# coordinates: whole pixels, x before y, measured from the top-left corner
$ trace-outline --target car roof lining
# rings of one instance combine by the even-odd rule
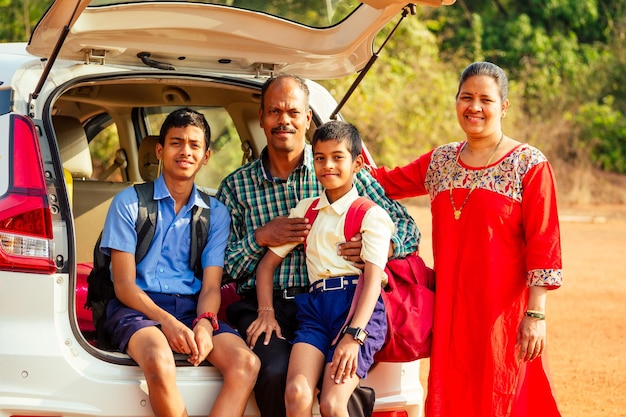
[[[125,76],[97,78],[81,81],[66,86],[54,101],[51,115],[70,115],[77,118],[84,123],[95,116],[106,112],[112,115],[120,113],[130,113],[133,109],[160,106],[222,107],[229,113],[241,139],[250,143],[253,157],[257,157],[262,149],[262,141],[258,119],[258,111],[260,104],[260,84],[258,80],[252,84],[216,82],[206,78],[188,77],[177,75],[171,77],[153,76]]]

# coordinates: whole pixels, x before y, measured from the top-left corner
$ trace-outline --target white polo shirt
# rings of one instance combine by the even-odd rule
[[[312,209],[320,211],[307,237],[306,260],[310,284],[327,277],[347,275],[360,275],[362,271],[356,267],[350,262],[337,255],[337,245],[346,241],[344,233],[344,227],[346,215],[351,205],[359,196],[354,186],[350,191],[330,205],[325,192],[320,196],[318,204]],[[361,258],[384,269],[388,259],[387,257],[392,234],[394,233],[394,224],[386,211],[376,204],[366,212],[361,225],[362,243]],[[296,207],[291,210],[290,217],[303,217],[310,206],[316,198],[307,198],[299,202]],[[269,249],[283,259],[298,243],[292,243]]]

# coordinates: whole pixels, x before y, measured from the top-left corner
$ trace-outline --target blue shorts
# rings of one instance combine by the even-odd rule
[[[348,285],[344,289],[321,292],[313,292],[295,296],[295,302],[298,309],[297,313],[298,325],[293,343],[306,343],[312,345],[326,355],[326,364],[331,362],[337,345],[331,346],[332,341],[341,330],[349,311],[356,287],[356,285]],[[382,347],[386,339],[387,327],[387,322],[384,303],[380,295],[373,313],[365,329],[369,333],[360,349],[356,374],[362,379],[366,378],[368,372],[374,362],[374,356]]]
[[[108,302],[106,310],[106,316],[104,327],[107,333],[111,336],[112,344],[122,352],[126,353],[129,341],[134,333],[143,328],[151,326],[160,326],[159,322],[150,319],[138,311],[127,307],[118,300],[114,298]],[[161,308],[171,314],[188,327],[192,329],[192,322],[197,316],[197,307],[198,297],[194,295],[177,295],[147,292],[148,296]],[[213,333],[214,336],[223,333],[231,333],[239,336],[238,332],[224,322],[219,321],[219,329]]]

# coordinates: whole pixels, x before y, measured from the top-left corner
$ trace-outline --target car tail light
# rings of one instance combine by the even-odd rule
[[[9,172],[8,191],[0,199],[0,270],[4,270],[50,274],[56,271],[52,256],[52,220],[48,200],[41,154],[37,134],[31,120],[23,116],[13,115],[10,122],[9,143]]]
[[[384,411],[374,412],[372,416],[373,417],[408,417],[408,412],[405,410],[397,410],[393,411]]]

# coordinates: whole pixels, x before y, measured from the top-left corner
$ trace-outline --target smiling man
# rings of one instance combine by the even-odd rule
[[[302,199],[319,196],[323,188],[315,176],[312,149],[306,142],[306,134],[312,122],[312,112],[309,106],[309,89],[304,80],[294,74],[280,74],[267,80],[263,86],[259,114],[260,124],[267,138],[267,147],[263,150],[259,159],[243,166],[224,179],[216,195],[227,207],[232,219],[232,231],[226,251],[225,271],[236,280],[242,300],[229,307],[228,318],[246,338],[262,363],[255,389],[255,395],[262,417],[281,417],[286,415],[284,393],[292,339],[297,325],[294,296],[307,292],[309,283],[303,249],[297,248],[287,255],[274,274],[274,295],[273,306],[276,320],[280,326],[282,338],[273,333],[269,339],[248,334],[248,328],[259,316],[259,307],[256,295],[256,266],[269,247],[303,241],[310,227],[304,218],[288,218],[290,210]],[[419,234],[416,224],[402,205],[386,197],[384,191],[365,169],[355,175],[355,187],[360,195],[367,196],[388,212],[396,227],[390,243],[392,257],[402,257],[417,250]],[[367,392],[359,389],[349,402],[350,416],[357,417],[370,414],[373,403]],[[360,253],[360,242],[353,242],[358,248],[355,253]]]

